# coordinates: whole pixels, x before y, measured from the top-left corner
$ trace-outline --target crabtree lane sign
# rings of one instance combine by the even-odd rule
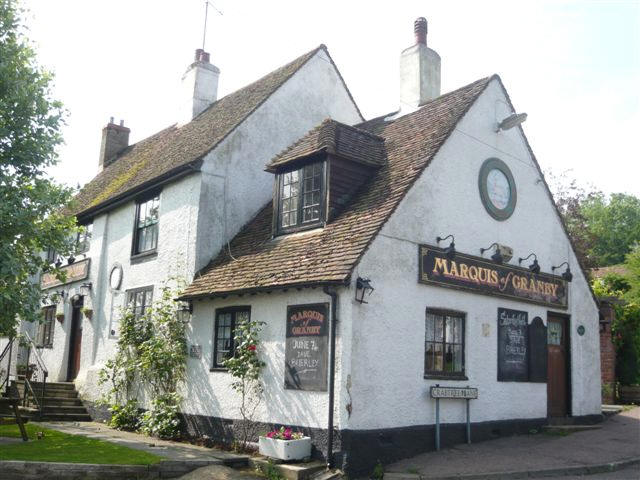
[[[478,389],[470,387],[448,387],[432,386],[430,389],[430,394],[432,398],[441,398],[464,399],[478,399]]]
[[[568,302],[568,283],[559,276],[543,273],[536,274],[525,268],[511,265],[500,265],[484,258],[458,253],[451,259],[447,258],[443,249],[427,245],[419,245],[419,282],[421,283],[472,291],[482,294],[499,296],[549,306],[566,309]]]

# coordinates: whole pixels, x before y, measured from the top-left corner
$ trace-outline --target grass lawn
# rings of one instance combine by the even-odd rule
[[[76,463],[106,464],[147,465],[157,463],[163,459],[159,456],[104,441],[43,428],[37,424],[29,423],[25,425],[30,441],[0,445],[0,460],[11,460]],[[0,437],[8,437],[21,438],[20,432],[17,425],[0,425]],[[37,441],[36,432],[44,432],[44,437]]]

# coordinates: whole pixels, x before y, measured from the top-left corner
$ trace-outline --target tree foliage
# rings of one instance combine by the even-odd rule
[[[599,296],[616,297],[619,301],[614,304],[616,317],[611,327],[614,345],[616,349],[616,374],[617,380],[626,385],[633,384],[640,384],[640,246],[636,246],[627,256],[624,265],[624,273],[610,273],[601,278],[594,280],[593,284],[594,292]]]
[[[614,193],[609,197],[597,189],[580,187],[575,180],[569,180],[566,174],[558,176],[549,173],[550,182],[554,191],[554,198],[567,227],[568,232],[571,237],[581,264],[587,269],[618,264],[625,261],[625,257],[640,240],[640,199],[632,195],[621,193]]]
[[[21,22],[21,12],[14,0],[0,0],[0,336],[14,332],[18,317],[31,321],[40,319],[40,288],[34,281],[40,271],[52,268],[40,255],[50,247],[65,255],[71,251],[74,220],[64,215],[63,208],[70,200],[73,191],[56,184],[46,176],[45,170],[57,162],[56,148],[62,141],[60,131],[63,121],[63,110],[60,103],[51,98],[52,75],[38,66],[34,52],[25,35]]]

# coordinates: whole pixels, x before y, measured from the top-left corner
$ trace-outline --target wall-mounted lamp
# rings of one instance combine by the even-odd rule
[[[74,263],[75,261],[75,257],[72,253],[67,259],[68,265],[70,265]]]
[[[450,234],[445,237],[440,237],[439,235],[436,239],[438,244],[442,241],[447,240],[445,239],[451,238],[451,242],[449,246],[444,249],[446,257],[450,260],[454,259],[456,254],[455,245],[455,240],[454,235]]]
[[[55,266],[56,268],[60,268],[63,262],[61,257],[58,256],[55,262]]]
[[[65,298],[65,290],[59,290],[54,292],[54,296],[56,297],[56,303],[63,303]]]
[[[519,264],[533,256],[534,257],[534,261],[530,264],[528,268],[532,273],[537,274],[540,272],[540,267],[535,253],[532,253],[526,257],[520,257],[518,261]]]
[[[176,313],[177,317],[182,323],[186,325],[190,322],[191,316],[193,312],[193,306],[192,302],[188,301],[181,301],[177,309]]]
[[[503,119],[497,126],[495,131],[498,132],[501,130],[508,130],[517,126],[523,123],[527,118],[527,113],[519,113],[521,114],[514,113]]]
[[[495,246],[495,250],[491,258],[494,262],[498,264],[502,264],[504,260],[498,244],[497,242],[492,243],[489,247],[480,249],[481,255],[486,251],[490,249]]]
[[[90,293],[92,289],[92,282],[86,282],[80,285],[80,293],[85,296],[88,296]]]
[[[566,260],[565,262],[564,262],[557,266],[552,266],[552,272],[561,267],[564,265],[567,267],[565,271],[561,274],[562,278],[568,282],[572,281],[573,276],[568,263]]]
[[[355,299],[360,303],[369,303],[363,300],[366,293],[370,296],[374,289],[371,284],[370,279],[358,277],[356,282],[356,286]]]

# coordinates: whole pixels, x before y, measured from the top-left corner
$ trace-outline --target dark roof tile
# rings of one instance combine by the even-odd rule
[[[230,243],[231,258],[226,248],[202,271],[184,293],[184,298],[189,298],[317,284],[344,283],[349,280],[352,270],[378,232],[472,104],[494,77],[482,79],[427,103],[417,111],[392,121],[384,121],[384,117],[360,124],[357,128],[377,135],[385,140],[386,160],[344,210],[331,222],[321,229],[272,238],[272,202],[265,206],[238,234]]]

